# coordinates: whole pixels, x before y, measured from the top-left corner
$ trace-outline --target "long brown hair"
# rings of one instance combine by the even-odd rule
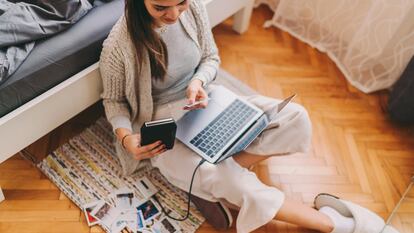
[[[151,70],[152,77],[159,80],[163,80],[167,72],[168,60],[168,51],[165,43],[154,29],[153,27],[154,23],[153,19],[147,10],[143,0],[125,0],[125,14],[127,23],[127,27],[135,47],[138,60],[138,71],[140,72],[142,68],[142,63],[145,50],[148,52]]]

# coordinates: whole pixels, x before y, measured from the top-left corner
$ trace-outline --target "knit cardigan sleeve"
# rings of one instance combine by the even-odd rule
[[[114,38],[110,36],[106,39],[104,43],[100,58],[100,71],[103,84],[103,93],[100,95],[103,99],[103,103],[107,119],[111,122],[112,118],[121,116],[126,117],[129,119],[131,118],[131,113],[130,108],[126,99],[125,89],[126,83],[125,70],[123,61],[122,54],[118,41]]]
[[[220,58],[218,53],[218,49],[215,42],[211,29],[208,16],[207,11],[204,4],[198,0],[194,0],[193,3],[197,6],[192,8],[194,12],[195,16],[196,24],[199,32],[198,37],[202,51],[202,55],[200,63],[193,78],[198,78],[205,84],[207,84],[214,80],[215,80],[220,63]]]

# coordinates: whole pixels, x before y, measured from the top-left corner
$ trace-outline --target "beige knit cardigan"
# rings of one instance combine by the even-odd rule
[[[133,122],[140,126],[143,122],[151,120],[153,113],[153,103],[151,91],[151,72],[148,55],[144,56],[144,60],[138,61],[136,54],[134,45],[128,32],[125,16],[122,16],[114,26],[109,35],[103,44],[103,48],[100,59],[100,71],[103,83],[103,91],[102,95],[106,116],[109,121],[116,116],[126,116]],[[198,0],[192,0],[189,9],[181,14],[179,20],[188,34],[196,43],[202,55],[201,61],[195,73],[194,77],[206,77],[206,73],[210,73],[214,72],[214,78],[217,72],[220,61],[217,48],[211,31],[205,6]],[[141,73],[138,73],[137,65],[139,61],[142,63]],[[199,78],[204,82],[204,78]]]

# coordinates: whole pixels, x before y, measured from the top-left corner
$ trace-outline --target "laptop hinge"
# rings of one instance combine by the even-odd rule
[[[243,132],[223,153],[215,163],[218,163],[234,154],[239,152],[245,149],[266,127],[268,123],[267,117],[263,114]],[[241,139],[246,136],[253,127],[258,129],[248,138],[246,138],[247,142],[240,150],[236,151],[233,154],[232,150],[239,144]]]

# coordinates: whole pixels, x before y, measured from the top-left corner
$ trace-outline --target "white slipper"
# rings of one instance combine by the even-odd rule
[[[319,210],[321,208],[325,206],[331,207],[337,211],[341,214],[346,217],[350,217],[354,218],[355,226],[354,233],[399,233],[396,229],[390,226],[385,226],[385,223],[383,219],[373,212],[363,207],[348,201],[342,200],[332,195],[324,193],[316,195],[314,202],[315,208]]]

